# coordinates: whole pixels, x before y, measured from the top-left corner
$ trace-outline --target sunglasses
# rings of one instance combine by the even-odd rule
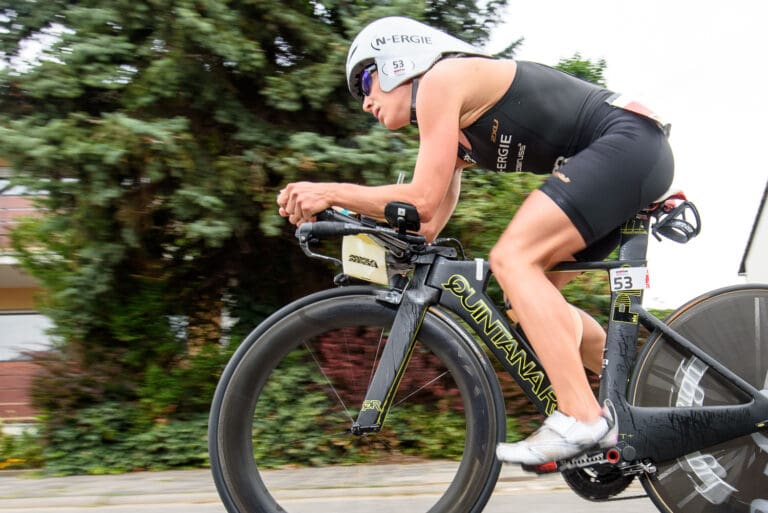
[[[376,64],[372,64],[363,69],[361,74],[359,86],[363,96],[369,96],[371,92],[372,83],[373,79],[373,72],[377,70]]]

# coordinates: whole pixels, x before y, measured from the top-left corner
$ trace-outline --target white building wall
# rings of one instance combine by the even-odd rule
[[[768,184],[767,182],[762,200],[758,209],[747,246],[742,261],[739,273],[744,276],[747,282],[768,284]]]
[[[758,283],[768,283],[768,207],[764,206],[756,223],[748,252],[745,259],[745,274],[747,282]]]

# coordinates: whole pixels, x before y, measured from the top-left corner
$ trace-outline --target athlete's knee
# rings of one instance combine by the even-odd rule
[[[513,237],[505,237],[497,242],[490,251],[489,256],[489,263],[494,274],[499,275],[503,274],[508,275],[515,272],[524,272],[529,269],[540,267],[533,254],[525,247],[517,242],[517,239]]]
[[[490,250],[488,259],[491,270],[497,275],[501,274],[508,264],[508,261],[513,253],[509,245],[498,241]]]

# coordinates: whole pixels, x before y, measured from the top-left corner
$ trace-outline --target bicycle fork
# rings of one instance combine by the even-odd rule
[[[418,285],[413,288],[409,287],[403,292],[397,312],[387,340],[367,391],[357,419],[351,429],[352,433],[359,436],[367,433],[380,431],[397,391],[414,349],[416,336],[429,306],[437,302],[440,291],[424,285]],[[422,284],[429,266],[417,266],[411,283]]]

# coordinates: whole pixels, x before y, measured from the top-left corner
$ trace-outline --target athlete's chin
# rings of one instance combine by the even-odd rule
[[[408,125],[408,121],[404,121],[400,119],[394,119],[387,117],[383,117],[380,121],[382,125],[384,125],[387,129],[392,130],[397,130],[402,128]]]

